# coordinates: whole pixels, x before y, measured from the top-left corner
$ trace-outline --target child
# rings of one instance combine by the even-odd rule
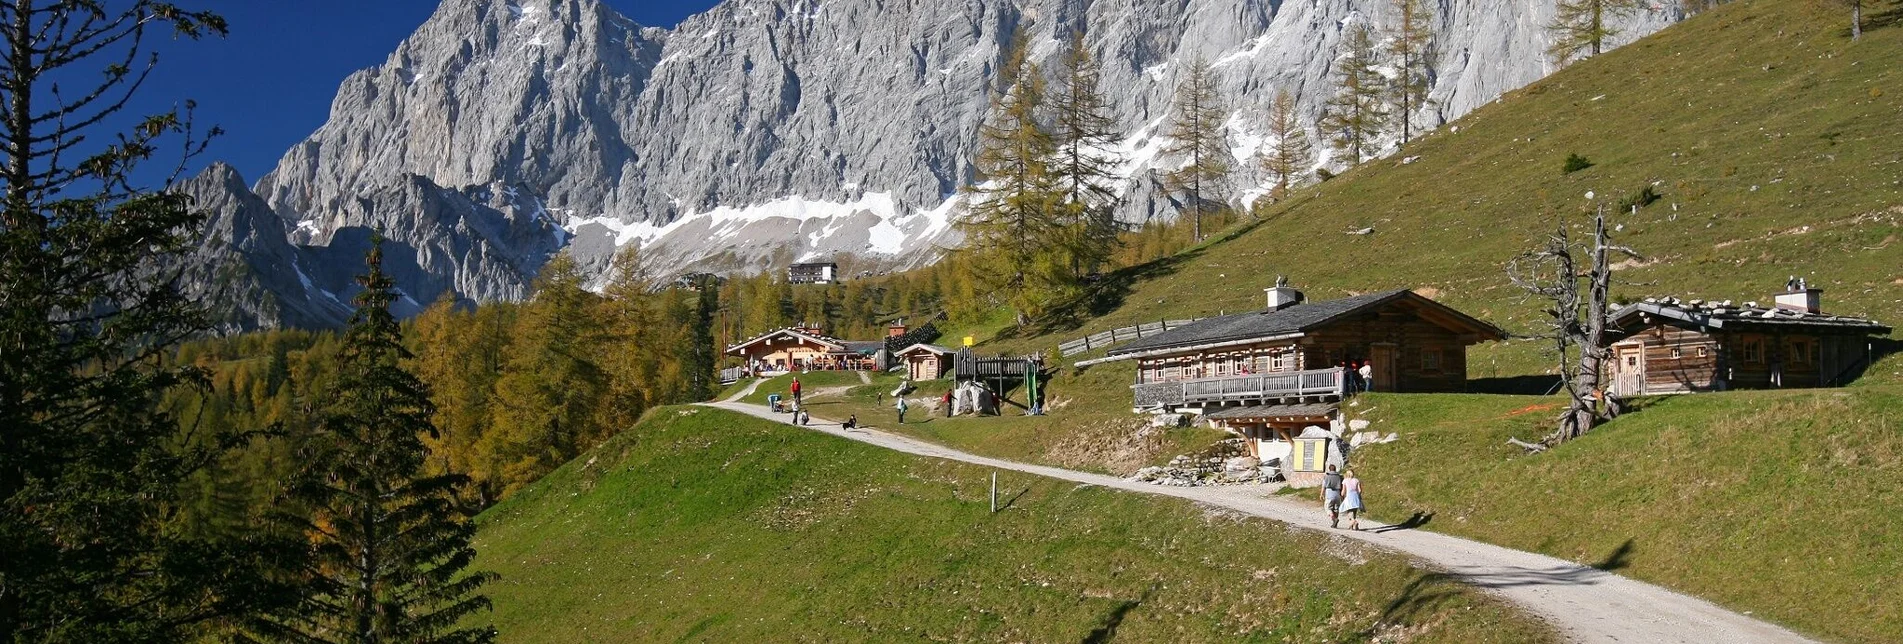
[[[1359,531],[1358,517],[1363,508],[1361,485],[1353,470],[1348,470],[1345,474],[1342,484],[1342,500],[1340,504],[1340,511],[1348,514],[1350,519],[1350,529]]]

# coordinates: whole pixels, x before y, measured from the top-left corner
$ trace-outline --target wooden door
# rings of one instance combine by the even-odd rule
[[[1645,348],[1643,344],[1618,345],[1616,353],[1614,389],[1617,394],[1623,396],[1643,395],[1646,389]]]
[[[1377,344],[1371,346],[1370,359],[1373,373],[1374,389],[1380,392],[1398,392],[1397,383],[1395,347],[1390,344]]]

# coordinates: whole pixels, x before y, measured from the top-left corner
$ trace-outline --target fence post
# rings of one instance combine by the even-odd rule
[[[997,510],[997,473],[994,471],[991,475],[990,500],[990,512],[994,514]]]

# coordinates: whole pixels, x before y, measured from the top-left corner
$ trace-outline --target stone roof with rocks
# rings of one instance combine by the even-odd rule
[[[1682,300],[1675,297],[1661,297],[1626,305],[1611,314],[1611,321],[1620,328],[1629,330],[1644,324],[1647,316],[1671,325],[1724,330],[1763,330],[1768,329],[1801,330],[1817,333],[1888,335],[1892,329],[1873,320],[1783,307],[1765,307],[1754,301],[1737,304],[1731,301]]]

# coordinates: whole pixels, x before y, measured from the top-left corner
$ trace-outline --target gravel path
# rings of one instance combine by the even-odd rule
[[[1181,498],[1361,541],[1421,559],[1431,567],[1494,593],[1548,620],[1570,639],[1577,642],[1686,643],[1807,642],[1811,641],[1783,628],[1724,609],[1709,602],[1598,569],[1554,558],[1415,529],[1400,528],[1363,520],[1364,532],[1330,529],[1318,504],[1287,497],[1264,497],[1244,487],[1164,487],[1103,475],[984,457],[870,428],[844,432],[837,423],[815,417],[808,429],[907,453],[958,461],[1126,491]],[[707,405],[784,423],[788,417],[759,406],[729,401]]]

